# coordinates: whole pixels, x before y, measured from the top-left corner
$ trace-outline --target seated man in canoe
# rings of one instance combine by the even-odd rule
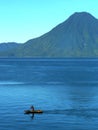
[[[34,112],[34,106],[32,105],[31,107],[31,111]]]
[[[35,110],[33,105],[32,107],[31,105],[31,110],[25,110],[25,114],[29,114],[32,113],[30,114],[35,113],[43,113],[43,111],[41,110]]]

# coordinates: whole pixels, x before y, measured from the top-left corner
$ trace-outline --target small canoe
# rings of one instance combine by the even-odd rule
[[[36,114],[38,113],[39,114],[44,112],[41,110],[33,110],[35,111],[29,110],[25,110],[24,113],[27,114],[33,114],[37,113]]]

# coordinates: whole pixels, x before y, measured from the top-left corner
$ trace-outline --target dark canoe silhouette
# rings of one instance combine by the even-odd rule
[[[44,112],[41,110],[33,110],[35,111],[29,110],[25,110],[24,113],[27,114],[33,114],[37,113],[36,114],[38,113],[39,114]]]

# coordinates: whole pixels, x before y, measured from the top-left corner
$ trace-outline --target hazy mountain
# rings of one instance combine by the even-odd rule
[[[49,32],[37,38],[33,39],[30,40],[20,46],[16,46],[14,50],[14,48],[9,48],[1,52],[0,52],[0,56],[3,57],[3,56],[8,57],[12,56],[17,57],[97,57],[98,55],[98,19],[97,19],[90,14],[85,12],[80,12],[82,13],[75,13],[72,15],[65,21],[54,28]],[[1,48],[0,50],[1,51]]]
[[[15,48],[19,46],[20,44],[14,42],[11,42],[7,43],[1,43],[0,46],[0,51],[5,51],[6,50]]]

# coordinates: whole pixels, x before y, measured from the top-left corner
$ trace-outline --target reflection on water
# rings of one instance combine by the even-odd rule
[[[89,108],[87,107],[92,108],[93,107],[93,103],[96,93],[96,87],[86,87],[88,86],[83,87],[75,86],[77,87],[73,86],[75,87],[71,86],[69,88],[69,92],[68,96],[69,94],[69,99],[70,99],[72,103],[72,107],[75,108],[76,107],[77,108],[81,108],[79,109],[84,108]]]

